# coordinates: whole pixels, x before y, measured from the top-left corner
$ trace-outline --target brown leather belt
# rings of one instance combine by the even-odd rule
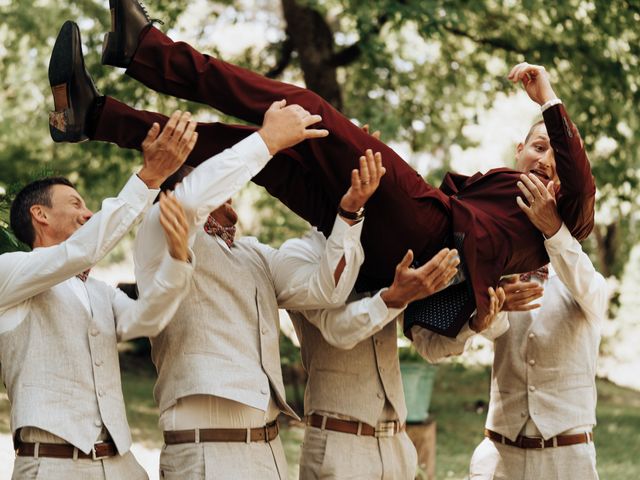
[[[364,436],[385,437],[391,437],[405,429],[405,425],[400,423],[398,420],[383,422],[379,422],[376,427],[370,425],[362,422],[338,419],[317,414],[313,414],[306,417],[306,424],[313,427],[337,432]]]
[[[262,427],[246,429],[236,428],[215,428],[205,429],[183,430],[164,431],[163,433],[165,444],[169,445],[189,443],[214,442],[269,442],[276,438],[279,433],[279,428],[276,420]]]
[[[16,456],[60,458],[100,460],[118,455],[117,448],[113,442],[104,442],[96,443],[89,454],[86,454],[72,445],[68,444],[38,443],[31,443],[19,441],[16,444]]]
[[[485,429],[484,433],[486,437],[495,442],[524,449],[540,449],[566,446],[593,442],[593,432],[588,432],[556,436],[546,440],[541,437],[528,437],[519,435],[516,439],[516,441],[512,441],[500,434],[490,430]]]

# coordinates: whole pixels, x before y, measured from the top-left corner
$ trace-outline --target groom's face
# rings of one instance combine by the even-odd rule
[[[237,212],[233,209],[232,204],[232,200],[228,199],[225,203],[212,212],[212,216],[220,225],[225,226],[231,226],[236,224],[238,220]]]

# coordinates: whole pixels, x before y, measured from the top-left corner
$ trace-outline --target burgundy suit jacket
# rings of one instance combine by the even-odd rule
[[[543,243],[544,239],[542,235],[517,205],[516,196],[523,196],[516,184],[522,172],[498,167],[483,174],[478,173],[470,177],[452,173],[447,174],[440,188],[449,198],[453,232],[464,235],[463,257],[472,286],[479,315],[487,314],[489,305],[488,286],[496,287],[501,275],[531,271],[549,262]],[[595,184],[581,138],[562,104],[546,109],[543,116],[555,157],[557,173],[561,184],[557,197],[558,209],[561,217],[575,238],[582,240],[588,236],[594,224]]]

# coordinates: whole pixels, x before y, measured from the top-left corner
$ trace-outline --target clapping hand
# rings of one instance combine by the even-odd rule
[[[487,329],[495,320],[502,309],[506,298],[505,291],[500,286],[495,290],[491,287],[489,287],[488,292],[490,299],[489,311],[485,316],[481,317],[477,315],[472,318],[470,322],[470,328],[476,332],[481,332]]]
[[[341,200],[340,207],[347,212],[356,212],[365,205],[366,201],[370,198],[379,186],[381,178],[385,174],[386,170],[382,163],[381,155],[378,151],[374,154],[369,148],[359,160],[359,169],[352,170],[350,187]]]

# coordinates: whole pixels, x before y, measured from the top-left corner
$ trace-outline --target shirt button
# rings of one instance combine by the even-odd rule
[[[103,361],[98,359],[98,360],[95,361],[94,364],[99,367],[103,365]]]
[[[532,339],[536,336],[535,335],[534,333],[530,333],[528,337],[531,339]]]
[[[535,386],[531,385],[529,387],[529,391],[532,392],[534,392],[536,390]]]
[[[530,359],[529,361],[529,365],[534,366],[536,362],[534,359]]]
[[[268,394],[268,389],[264,388],[261,389],[261,394],[266,395]]]
[[[99,418],[94,421],[94,425],[97,427],[101,427],[102,426],[102,422]]]

